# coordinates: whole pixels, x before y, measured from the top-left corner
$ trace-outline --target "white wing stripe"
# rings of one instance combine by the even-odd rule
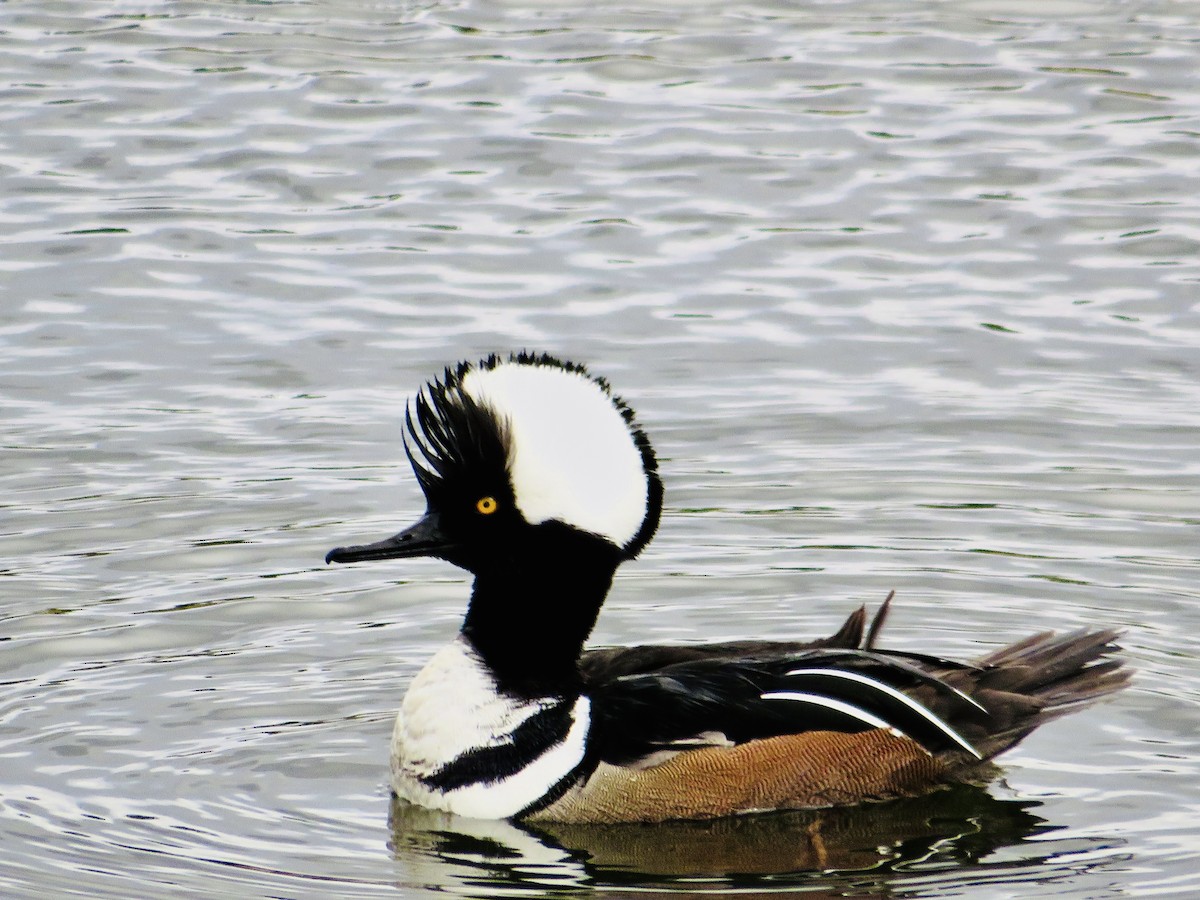
[[[831,698],[803,692],[787,691],[763,693],[761,699],[777,699],[803,702],[827,708],[844,714],[877,728],[883,728],[892,730],[902,734],[890,723],[874,715],[851,704]]]
[[[812,674],[842,679],[866,685],[902,703],[930,723],[960,746],[978,759],[982,759],[981,754],[953,728],[941,718],[907,695],[887,684],[855,672],[833,669],[797,669],[787,672],[789,676],[795,675]]]

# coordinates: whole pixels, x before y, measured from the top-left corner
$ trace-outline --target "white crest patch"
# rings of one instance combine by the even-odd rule
[[[530,524],[556,520],[604,537],[622,548],[636,536],[647,514],[649,488],[641,454],[621,413],[607,393],[587,376],[552,366],[503,363],[492,369],[474,369],[463,378],[463,389],[479,404],[490,409],[508,425],[512,443],[508,465],[518,508]]]
[[[582,762],[590,719],[588,698],[579,696],[572,710],[572,723],[566,736],[512,776],[443,791],[433,789],[422,780],[472,750],[502,745],[511,740],[512,733],[531,716],[559,702],[556,698],[518,700],[498,693],[493,677],[466,638],[461,635],[434,655],[414,680],[404,698],[393,732],[391,760],[393,788],[399,798],[416,804],[473,818],[494,819],[511,817],[536,801]]]

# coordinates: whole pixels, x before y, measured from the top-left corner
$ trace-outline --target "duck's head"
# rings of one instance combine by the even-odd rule
[[[326,557],[327,563],[425,556],[443,558],[478,575],[499,569],[524,568],[539,557],[588,547],[616,563],[636,556],[655,534],[661,512],[662,488],[653,451],[629,407],[611,393],[606,381],[592,376],[581,366],[540,355],[519,354],[508,358],[493,356],[476,364],[462,363],[426,385],[406,410],[405,450],[428,503],[424,517],[412,527],[377,543],[333,549]]]

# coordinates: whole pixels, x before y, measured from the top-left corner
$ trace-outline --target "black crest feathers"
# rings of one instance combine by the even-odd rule
[[[543,367],[571,373],[591,381],[605,394],[624,422],[640,454],[647,481],[647,512],[641,527],[623,549],[626,558],[633,558],[646,546],[655,533],[661,516],[663,489],[653,448],[635,418],[634,410],[613,393],[607,380],[591,374],[584,366],[548,355],[524,351],[507,356],[493,354],[477,363],[463,362],[445,369],[442,378],[427,383],[405,410],[404,449],[419,483],[432,506],[443,496],[448,486],[482,476],[491,480],[504,480],[511,449],[508,423],[496,412],[479,403],[463,386],[471,371],[489,371],[506,364]]]

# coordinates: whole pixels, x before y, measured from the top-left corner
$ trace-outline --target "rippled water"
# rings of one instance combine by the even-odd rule
[[[0,647],[0,893],[7,897],[360,896],[596,894],[1047,897],[1192,896],[1200,893],[1197,634],[1200,567],[1200,252],[1200,28],[1187,5],[1169,2],[746,2],[611,6],[562,2],[64,2],[0,6],[0,408],[4,409]],[[404,683],[456,627],[467,583],[436,561],[325,569],[328,547],[393,531],[422,506],[397,444],[403,398],[447,362],[524,346],[590,362],[638,409],[662,456],[669,494],[660,538],[619,580],[594,638],[600,643],[825,633],[855,605],[899,591],[890,645],[965,656],[1039,628],[1119,624],[1139,679],[1118,700],[1048,727],[1006,758],[1006,781],[877,810],[596,832],[533,832],[388,809],[385,743]]]

